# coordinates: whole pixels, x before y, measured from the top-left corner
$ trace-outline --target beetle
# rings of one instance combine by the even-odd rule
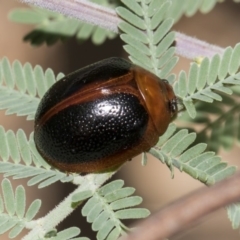
[[[140,153],[148,150],[157,143],[158,139],[166,130],[169,124],[176,115],[177,111],[177,102],[176,97],[171,87],[166,80],[162,80],[150,72],[123,59],[117,57],[113,57],[98,62],[78,70],[64,77],[53,85],[44,95],[35,114],[34,139],[36,147],[41,156],[51,165],[64,172],[87,173],[105,172],[113,170]]]

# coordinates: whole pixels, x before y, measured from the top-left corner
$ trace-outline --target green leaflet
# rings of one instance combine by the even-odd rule
[[[18,186],[16,189],[15,195],[16,203],[15,210],[16,208],[16,214],[19,218],[23,218],[24,216],[26,205],[25,190],[22,186]]]
[[[180,98],[188,113],[190,117],[194,118],[196,115],[195,105],[193,103],[195,100],[211,103],[214,101],[222,101],[222,94],[227,94],[231,95],[233,93],[232,86],[240,84],[239,75],[237,71],[240,63],[240,55],[236,56],[239,51],[239,43],[234,48],[228,47],[224,52],[222,56],[216,55],[210,60],[208,58],[204,58],[199,66],[195,62],[191,65],[188,76],[184,71],[181,71],[176,82],[174,86],[175,94]],[[236,62],[238,63],[238,67],[236,67]]]
[[[236,203],[234,204],[233,204],[227,207],[228,216],[229,218],[232,223],[233,230],[234,229],[238,229],[240,225],[240,203]]]
[[[18,61],[14,61],[12,66],[7,58],[3,58],[0,62],[0,84],[0,110],[6,110],[6,114],[16,114],[19,116],[27,116],[27,120],[33,120],[34,118],[35,112],[40,101],[39,97],[42,97],[45,93],[56,81],[58,79],[64,76],[61,72],[58,76],[55,76],[52,70],[48,69],[44,72],[42,68],[38,65],[33,68],[29,63],[23,65]]]
[[[26,213],[25,218],[28,220],[26,221],[31,221],[37,213],[38,212],[41,205],[41,200],[37,200],[39,199],[36,200],[33,202],[32,203],[29,207]]]
[[[236,171],[236,167],[232,166],[228,166],[226,163],[222,162],[220,157],[216,156],[214,152],[205,151],[207,144],[200,143],[192,145],[196,138],[196,133],[190,133],[185,129],[178,131],[174,134],[176,128],[174,124],[169,125],[169,129],[160,139],[158,144],[150,150],[150,153],[160,160],[165,163],[169,166],[173,166],[177,168],[181,171],[185,172],[191,176],[208,185],[212,185],[217,181],[221,180],[231,175]]]
[[[170,18],[164,18],[171,5],[169,1],[165,0],[157,1],[148,1],[144,0],[136,2],[135,0],[129,0],[127,4],[126,1],[122,1],[127,7],[130,6],[129,10],[119,6],[116,10],[118,14],[124,21],[119,24],[119,27],[123,33],[121,36],[122,40],[128,44],[124,46],[125,51],[129,54],[129,57],[132,62],[156,74],[160,78],[167,78],[179,59],[174,56],[175,48],[171,46],[175,40],[174,33],[170,31],[174,21]],[[133,6],[138,10],[134,11]]]
[[[79,228],[75,227],[70,227],[70,228],[63,230],[59,232],[53,231],[50,232],[45,235],[45,239],[49,239],[49,238],[53,240],[89,240],[89,238],[83,237],[78,237],[78,236],[80,233],[81,232]]]
[[[33,139],[33,135],[31,135],[29,141],[22,129],[18,130],[16,134],[10,130],[6,132],[3,127],[0,127],[0,159],[1,157],[0,166],[0,173],[4,173],[5,178],[11,176],[15,179],[29,178],[28,185],[32,185],[39,184],[38,187],[41,188],[45,187],[58,181],[68,182],[73,180],[75,174],[66,174],[53,169],[44,161],[37,151],[34,144]],[[20,163],[20,159],[22,160]]]
[[[121,223],[120,219],[127,219],[144,218],[148,216],[150,212],[146,209],[140,208],[131,208],[138,205],[142,202],[142,198],[135,196],[131,196],[136,189],[128,187],[123,187],[124,182],[121,180],[116,180],[107,184],[96,191],[93,195],[85,204],[82,209],[82,215],[86,217],[88,222],[92,223],[92,228],[94,231],[98,231],[97,236],[97,240],[112,239],[117,239],[127,228]]]
[[[88,190],[81,192],[74,195],[72,199],[73,202],[80,202],[92,196],[92,191]]]
[[[26,195],[24,187],[21,185],[17,187],[15,193],[14,192],[10,181],[6,178],[2,180],[2,195],[0,194],[1,203],[1,207],[0,220],[1,224],[0,229],[0,235],[10,230],[9,235],[10,239],[16,237],[25,227],[26,223],[32,220],[38,212],[42,202],[38,199],[32,202],[26,212]],[[3,196],[4,201],[2,201],[2,196]]]
[[[145,22],[139,17],[127,9],[122,7],[118,7],[116,11],[117,11],[118,14],[122,16],[122,18],[129,22],[134,26],[142,30],[146,30]]]

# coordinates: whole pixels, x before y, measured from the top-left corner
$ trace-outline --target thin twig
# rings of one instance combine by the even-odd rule
[[[71,193],[61,202],[53,209],[47,214],[43,217],[26,223],[26,228],[31,230],[25,236],[21,239],[24,240],[43,239],[46,233],[52,230],[57,227],[60,222],[62,221],[76,209],[72,205],[72,197],[77,193],[83,192],[87,190],[91,190],[93,193],[116,172],[108,172],[110,173],[96,174],[91,174],[87,175],[84,177],[82,177],[83,180],[80,186]]]
[[[189,59],[193,59],[197,57],[208,57],[210,58],[217,54],[221,55],[225,49],[218,46],[210,44],[204,41],[186,35],[179,32],[176,32],[176,54],[184,57]]]
[[[107,29],[116,33],[118,32],[118,24],[122,19],[118,18],[114,10],[109,8],[104,7],[98,4],[96,4],[86,0],[18,0],[21,2],[50,10],[56,12],[60,13],[66,16],[75,18],[84,22],[99,26],[103,28]]]
[[[34,5],[43,8],[56,12],[60,13],[66,16],[75,18],[90,24],[96,25],[111,31],[118,33],[118,25],[121,20],[113,9],[107,8],[91,2],[86,0],[23,0],[19,0],[19,1],[30,5]],[[216,46],[192,37],[186,35],[176,31],[176,54],[177,54],[186,58],[193,59],[199,57],[211,57],[217,53],[222,54],[224,49],[220,47]]]
[[[171,237],[176,234],[184,230],[194,224],[198,221],[203,217],[217,210],[218,209],[240,200],[240,173],[237,173],[232,177],[228,179],[224,180],[209,188],[205,187],[198,190],[186,196],[164,208],[158,212],[152,215],[147,219],[137,226],[137,230],[133,232],[129,235],[120,240],[160,240]]]

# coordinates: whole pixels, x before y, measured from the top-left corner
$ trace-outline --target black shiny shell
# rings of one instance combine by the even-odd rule
[[[77,71],[67,76],[54,84],[44,96],[38,107],[35,118],[35,130],[34,139],[39,153],[49,162],[62,170],[70,171],[74,172],[77,165],[77,172],[96,172],[102,166],[98,167],[99,160],[112,161],[123,151],[129,150],[139,144],[146,130],[149,118],[148,113],[139,99],[139,95],[125,92],[113,85],[114,91],[109,93],[108,86],[100,87],[110,80],[127,75],[132,65],[126,60],[119,58],[110,58],[84,68]],[[87,100],[80,100],[80,103],[74,99],[80,99],[86,96],[93,94],[98,91],[98,95]],[[65,100],[66,106],[60,106]],[[98,165],[93,167],[94,163]],[[80,165],[84,165],[83,169]],[[132,87],[137,89],[137,86]],[[113,163],[112,165],[119,165]]]
[[[170,85],[165,81],[163,81],[151,73],[120,58],[109,58],[88,66],[68,75],[54,84],[46,93],[40,103],[35,116],[35,129],[34,138],[37,149],[42,157],[52,165],[63,171],[72,172],[89,173],[107,171],[113,170],[128,160],[142,152],[147,151],[157,143],[159,136],[165,132],[170,122],[177,113],[176,98]]]
[[[81,104],[70,106],[59,112],[50,118],[46,123],[39,127],[35,140],[39,149],[44,149],[44,153],[51,159],[57,159],[58,162],[67,163],[80,163],[94,161],[113,155],[122,150],[132,148],[140,140],[144,133],[148,122],[148,114],[135,96],[129,94],[117,93],[112,95]]]

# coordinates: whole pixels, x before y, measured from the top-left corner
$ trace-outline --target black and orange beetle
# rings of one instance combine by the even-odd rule
[[[166,130],[169,124],[176,114],[177,110],[177,105],[176,98],[171,87],[166,80],[161,80],[151,73],[121,58],[114,58],[106,59],[81,69],[74,72],[55,83],[46,93],[40,103],[35,116],[35,129],[34,138],[36,146],[41,156],[52,165],[62,171],[68,172],[89,173],[109,171],[116,168],[128,160],[142,152],[147,151],[156,144],[159,138]]]

